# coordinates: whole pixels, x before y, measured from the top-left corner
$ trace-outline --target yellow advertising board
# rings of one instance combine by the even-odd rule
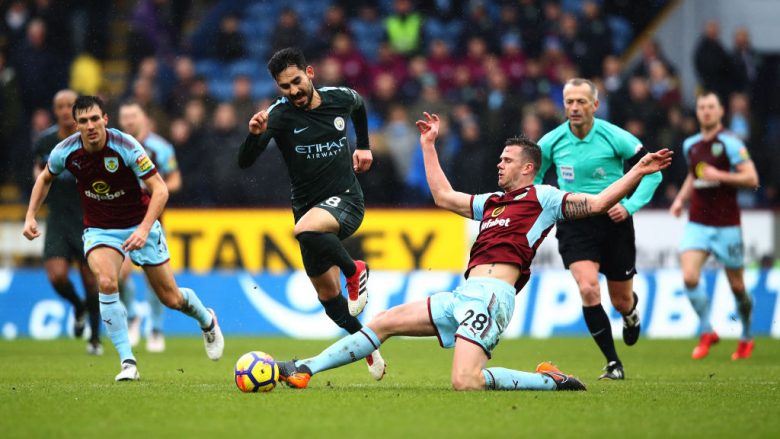
[[[251,271],[283,271],[302,268],[299,246],[293,234],[293,218],[289,209],[168,209],[165,214],[163,222],[168,241],[172,267],[176,270],[189,270],[199,272],[223,269],[245,269]],[[466,227],[464,219],[445,211],[427,210],[374,209],[368,208],[361,228],[343,243],[353,258],[366,260],[372,269],[395,270],[431,269],[436,270],[463,270],[467,254]]]

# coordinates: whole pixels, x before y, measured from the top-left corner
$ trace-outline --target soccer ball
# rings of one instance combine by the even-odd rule
[[[279,375],[278,367],[273,358],[264,352],[254,351],[245,354],[238,359],[235,368],[235,381],[238,388],[244,392],[268,392],[274,389],[277,383]]]

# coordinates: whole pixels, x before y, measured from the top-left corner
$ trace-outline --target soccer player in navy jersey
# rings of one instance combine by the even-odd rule
[[[55,177],[66,170],[70,171],[76,178],[84,214],[84,252],[90,268],[98,280],[100,313],[108,334],[120,357],[121,369],[115,381],[134,381],[140,378],[135,358],[128,339],[127,312],[119,299],[118,282],[121,265],[128,254],[134,263],[142,266],[156,294],[166,306],[179,310],[197,320],[203,334],[207,356],[214,361],[220,358],[224,348],[224,342],[214,311],[205,307],[192,289],[178,287],[172,274],[165,236],[158,220],[168,199],[168,189],[141,145],[132,137],[116,129],[107,128],[108,119],[101,99],[93,96],[80,96],[74,103],[72,113],[79,131],[61,142],[52,150],[47,165],[35,182],[26,215],[23,234],[31,240],[40,236],[35,216],[49,191]],[[143,191],[139,179],[144,182],[147,191]]]
[[[683,144],[683,152],[687,161],[689,172],[670,209],[671,214],[679,217],[686,202],[690,201],[689,218],[680,247],[680,260],[686,293],[700,320],[700,341],[691,354],[693,359],[700,359],[707,356],[711,346],[719,341],[719,335],[712,329],[709,319],[709,301],[705,289],[700,283],[701,268],[711,253],[725,266],[726,275],[736,301],[738,313],[742,322],[742,332],[736,351],[731,355],[733,360],[750,358],[754,345],[750,329],[752,309],[752,299],[745,287],[743,275],[744,261],[743,244],[740,223],[740,211],[737,201],[737,189],[756,189],[759,184],[757,173],[746,147],[738,137],[724,129],[722,122],[724,110],[717,94],[708,91],[698,95],[696,102],[696,113],[700,126],[700,133],[686,139]]]
[[[291,181],[291,201],[295,224],[293,232],[300,245],[303,264],[327,316],[336,324],[351,334],[359,331],[363,324],[356,318],[365,307],[368,297],[367,287],[369,268],[364,261],[352,259],[340,241],[354,234],[362,222],[365,210],[364,195],[355,174],[368,171],[373,160],[369,145],[367,114],[363,99],[356,91],[346,87],[315,87],[313,81],[315,76],[313,67],[307,64],[303,54],[298,48],[285,48],[275,53],[266,65],[282,94],[273,104],[253,115],[248,124],[249,134],[240,148],[238,162],[241,169],[252,165],[273,138],[286,164]],[[366,357],[369,372],[375,380],[381,380],[385,373],[385,362],[378,350]],[[347,118],[352,120],[357,140],[355,150],[351,152],[347,137]],[[345,275],[347,287],[347,299],[341,293],[340,272]]]
[[[515,296],[530,278],[530,265],[538,247],[557,220],[580,218],[605,212],[637,185],[644,176],[670,166],[672,152],[666,149],[646,155],[625,175],[596,195],[568,193],[547,185],[534,185],[534,178],[541,164],[541,148],[524,136],[507,139],[497,167],[500,192],[472,195],[454,191],[440,166],[434,143],[439,131],[439,116],[425,113],[425,120],[417,120],[427,180],[437,206],[480,222],[480,232],[472,248],[464,283],[454,291],[434,294],[429,298],[397,306],[378,315],[358,332],[340,340],[315,357],[279,363],[280,378],[293,388],[306,388],[313,374],[355,361],[367,355],[392,336],[437,336],[442,347],[455,348],[450,382],[455,390],[585,390],[585,386],[577,379],[561,372],[549,362],[541,362],[534,373],[496,367],[486,368],[486,364],[513,314]]]

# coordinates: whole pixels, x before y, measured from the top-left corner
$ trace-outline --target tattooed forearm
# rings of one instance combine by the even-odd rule
[[[488,274],[492,274],[493,272],[493,268],[494,268],[496,264],[494,263],[493,263],[488,270]]]
[[[565,210],[565,214],[567,219],[581,218],[583,217],[590,216],[592,213],[590,204],[586,198],[576,199],[572,200],[570,196],[570,198],[566,200]]]

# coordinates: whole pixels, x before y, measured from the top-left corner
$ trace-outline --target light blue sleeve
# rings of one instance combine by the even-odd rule
[[[157,143],[155,150],[158,170],[164,177],[178,170],[178,165],[175,154],[175,151],[172,145],[160,139]]]
[[[65,148],[61,147],[55,147],[51,152],[48,159],[47,166],[50,173],[56,176],[63,172],[65,169],[65,163],[68,153]]]
[[[733,135],[724,135],[719,138],[723,141],[731,166],[735,166],[751,159],[749,153],[744,143],[740,139]]]
[[[481,221],[483,217],[484,213],[484,206],[488,198],[493,195],[501,195],[503,192],[492,192],[494,193],[489,193],[474,195],[472,199],[472,219],[477,221]]]
[[[533,247],[546,231],[554,224],[564,218],[562,205],[564,200],[568,193],[548,185],[535,185],[537,198],[542,207],[542,211],[526,235],[529,245]]]
[[[120,132],[120,136],[124,144],[115,145],[115,149],[123,159],[125,163],[134,173],[138,178],[143,180],[146,176],[154,173],[156,169],[153,163],[140,143],[136,139],[129,135]]]
[[[567,192],[562,191],[559,189],[549,185],[535,185],[537,197],[543,209],[545,214],[550,215],[554,221],[559,221],[564,219],[563,208],[563,202]]]

